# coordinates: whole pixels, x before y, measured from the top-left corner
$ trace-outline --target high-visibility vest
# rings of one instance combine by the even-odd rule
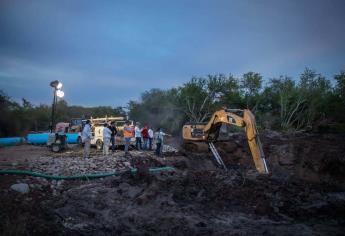
[[[125,138],[128,138],[133,136],[133,132],[131,131],[125,130],[130,127],[126,125],[124,127],[124,132],[123,133]]]

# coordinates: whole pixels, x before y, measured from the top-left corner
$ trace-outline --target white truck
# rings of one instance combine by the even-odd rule
[[[126,118],[124,117],[106,117],[102,118],[92,118],[90,119],[92,132],[93,137],[91,141],[91,145],[95,145],[98,150],[102,149],[103,145],[103,132],[104,124],[107,123],[109,124],[114,121],[118,132],[117,131],[116,140],[116,144],[117,146],[121,145],[120,146],[125,144],[125,142],[123,134],[123,129],[125,124]],[[131,145],[135,144],[135,139],[134,136],[131,140]],[[133,121],[130,121],[132,125],[133,125]]]

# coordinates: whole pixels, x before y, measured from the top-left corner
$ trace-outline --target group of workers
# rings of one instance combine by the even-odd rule
[[[164,136],[169,134],[164,133],[162,129],[158,128],[155,133],[152,128],[147,125],[140,129],[138,122],[134,127],[129,121],[126,121],[123,130],[123,134],[125,142],[125,146],[124,150],[125,152],[125,156],[129,155],[129,147],[131,139],[135,136],[136,146],[135,144],[137,150],[152,150],[153,142],[155,139],[156,143],[156,148],[155,153],[157,156],[161,156],[163,145]],[[104,124],[103,133],[103,155],[109,156],[109,147],[111,143],[112,152],[115,152],[116,146],[116,136],[118,132],[114,121],[109,124],[107,123]],[[84,127],[82,131],[82,140],[84,144],[84,158],[89,158],[90,152],[90,148],[92,136],[91,126],[89,120],[87,120]]]

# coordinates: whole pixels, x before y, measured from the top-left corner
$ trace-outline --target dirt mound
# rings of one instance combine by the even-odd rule
[[[288,179],[291,178],[300,178],[306,181],[316,183],[322,183],[341,186],[345,190],[345,134],[311,134],[305,133],[285,134],[272,131],[267,131],[260,134],[264,151],[272,177]],[[255,169],[254,165],[244,133],[237,133],[232,135],[227,143],[223,142],[216,143],[216,146],[226,165],[231,168],[240,168]],[[213,158],[209,152],[208,157]]]
[[[129,175],[108,179],[106,181],[88,184],[68,190],[59,198],[48,204],[51,214],[57,215],[56,221],[63,226],[67,233],[91,234],[95,233],[99,234],[140,235],[207,235],[211,234],[222,235],[250,234],[311,235],[318,233],[332,232],[339,233],[344,229],[339,226],[345,222],[342,217],[345,212],[345,193],[323,193],[317,185],[306,185],[301,182],[283,183],[261,177],[254,180],[245,179],[239,172],[223,173],[204,171],[183,173],[164,173],[137,178]]]
[[[280,176],[284,175],[302,179],[309,182],[317,183],[321,183],[340,186],[341,188],[345,189],[345,174],[345,135],[341,134],[335,134],[321,135],[300,133],[302,134],[286,135],[274,139],[264,136],[265,152],[271,166],[273,174]]]

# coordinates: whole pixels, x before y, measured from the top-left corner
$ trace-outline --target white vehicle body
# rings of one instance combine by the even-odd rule
[[[125,143],[124,137],[123,134],[123,129],[125,122],[125,118],[123,117],[104,117],[106,118],[102,118],[90,119],[91,123],[92,134],[91,145],[98,147],[96,148],[101,150],[104,142],[103,139],[103,134],[104,124],[107,123],[114,121],[117,129],[116,142],[115,142],[117,146],[120,145],[124,145]],[[135,137],[131,138],[130,144],[134,144],[135,142]]]

